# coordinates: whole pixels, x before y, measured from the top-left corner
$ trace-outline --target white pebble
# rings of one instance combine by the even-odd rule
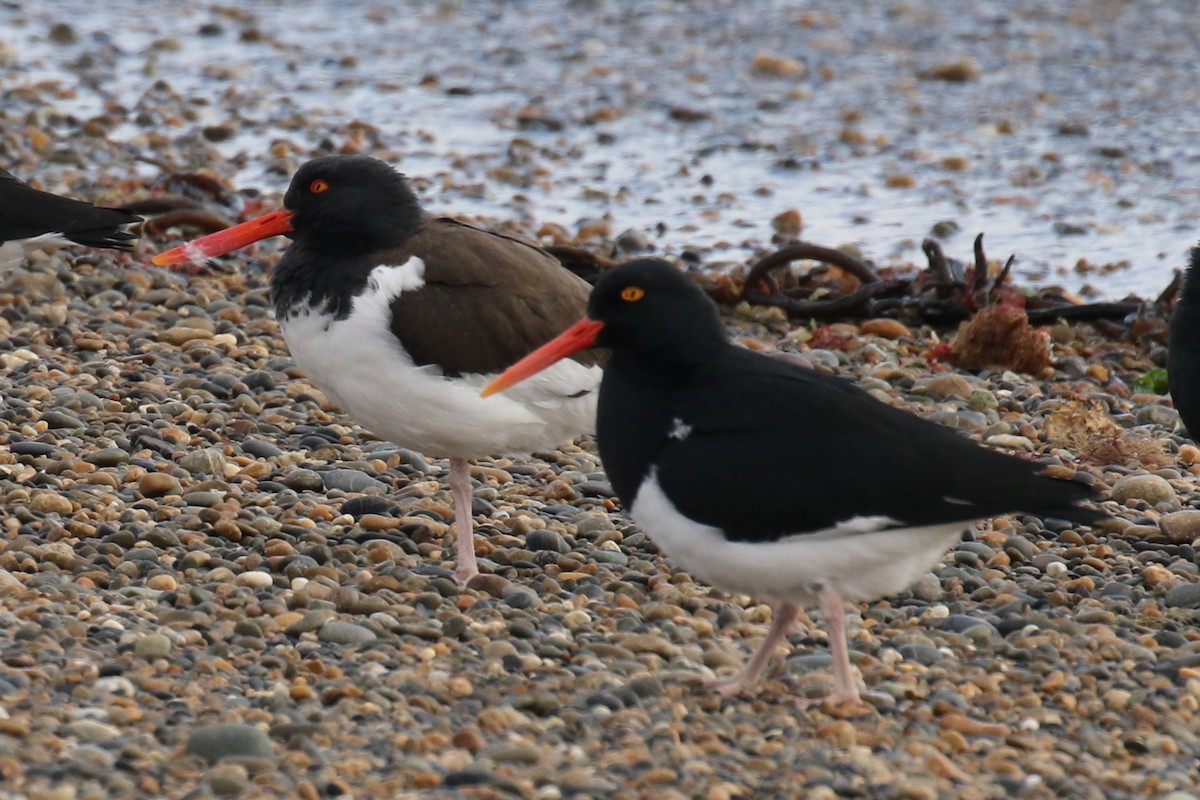
[[[257,589],[266,588],[272,585],[273,579],[270,573],[262,570],[252,570],[240,573],[237,577],[237,581],[243,585]]]

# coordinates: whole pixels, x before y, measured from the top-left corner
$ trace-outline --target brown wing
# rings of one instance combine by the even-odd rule
[[[499,372],[576,322],[585,314],[590,285],[561,266],[559,262],[543,250],[513,238],[481,230],[449,219],[427,217],[419,230],[387,254],[391,263],[400,263],[415,255],[425,261],[425,284],[419,289],[403,292],[392,301],[391,329],[417,365],[438,364],[447,376]],[[585,351],[578,360],[587,364],[599,363],[601,355]]]

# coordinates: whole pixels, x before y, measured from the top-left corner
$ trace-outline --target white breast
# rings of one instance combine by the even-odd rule
[[[856,517],[830,530],[786,537],[772,543],[730,542],[718,528],[696,522],[681,514],[664,494],[653,468],[639,487],[636,502],[629,510],[632,517],[677,565],[695,577],[729,591],[801,605],[815,604],[815,592],[823,586],[835,588],[850,602],[868,601],[901,592],[937,563],[973,520],[914,528],[882,528],[891,522],[884,517]]]
[[[602,370],[565,360],[501,394],[484,399],[478,393],[494,376],[482,374],[447,378],[434,366],[416,366],[390,330],[390,302],[398,293],[423,286],[424,262],[415,256],[401,266],[377,266],[370,275],[367,290],[354,298],[353,313],[343,321],[313,310],[295,310],[279,323],[292,355],[311,380],[362,425],[383,438],[433,456],[471,458],[556,447],[595,429],[596,393]]]

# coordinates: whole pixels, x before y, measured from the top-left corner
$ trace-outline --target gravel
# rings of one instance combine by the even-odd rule
[[[804,615],[756,691],[725,700],[702,684],[738,669],[767,631],[771,610],[751,597],[724,595],[676,571],[644,533],[622,516],[590,439],[551,452],[485,459],[476,470],[476,541],[486,575],[469,589],[455,583],[447,462],[381,442],[341,413],[295,369],[270,312],[265,275],[280,246],[267,242],[254,255],[193,274],[174,274],[112,252],[38,255],[0,281],[0,790],[36,800],[133,797],[742,798],[1186,798],[1200,795],[1200,520],[1200,449],[1180,435],[1168,399],[1132,388],[1161,361],[1164,332],[1148,317],[1136,336],[1084,324],[1054,327],[1054,368],[1034,377],[993,369],[965,375],[931,367],[924,355],[949,332],[884,321],[844,325],[818,349],[804,346],[809,325],[731,316],[729,325],[747,345],[786,348],[816,368],[842,373],[888,401],[1093,482],[1115,519],[1093,531],[1012,515],[978,528],[907,592],[849,610],[850,648],[870,700],[862,709],[796,708],[793,700],[829,690],[827,643]],[[190,193],[229,220],[279,202],[272,193],[297,161],[324,147],[379,150],[379,130],[334,125],[285,98],[266,102],[216,56],[204,69],[223,97],[211,105],[173,87],[186,78],[148,64],[145,89],[83,114],[61,110],[72,91],[41,81],[7,45],[1,47],[0,152],[13,170],[106,202]],[[490,109],[512,141],[480,167],[469,153],[427,171],[458,199],[487,195],[496,182],[533,193],[553,165],[587,160],[555,139],[582,128],[591,141],[611,133],[562,109]],[[1131,443],[1110,462],[1092,462],[1047,435],[1047,419],[1076,398],[1095,400]],[[36,30],[96,86],[115,74],[115,37],[63,22]],[[214,47],[227,40],[291,53],[290,39],[242,11],[203,6],[188,31]],[[782,80],[799,69],[837,80],[836,62],[767,54],[755,62],[764,114],[795,112]],[[551,241],[657,248],[655,238],[580,225],[546,228]],[[839,105],[827,115],[847,131],[835,146],[899,153]],[[120,46],[151,63],[176,51],[149,21]],[[834,16],[793,20],[842,53],[855,38]],[[183,165],[272,178],[202,191]],[[432,75],[439,102],[472,100],[470,71]],[[480,61],[492,76],[521,70],[521,52],[489,43]],[[986,81],[996,67],[948,60],[931,80]],[[659,113],[689,127],[718,112],[695,100]],[[791,183],[809,145],[800,134],[777,159]],[[689,194],[716,192],[699,166],[679,171]],[[272,139],[257,150],[239,131],[269,122]],[[1056,117],[1056,149],[1082,129]],[[161,162],[150,180],[132,164],[146,154]],[[146,250],[162,249],[178,230],[147,236]],[[639,213],[672,220],[673,208],[636,205]],[[362,75],[347,61],[342,87],[349,94]],[[542,222],[514,219],[500,226],[524,234]],[[1026,183],[1048,183],[1049,155]]]

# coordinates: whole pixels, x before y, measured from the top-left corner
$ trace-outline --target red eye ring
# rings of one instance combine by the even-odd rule
[[[329,189],[330,185],[326,180],[317,178],[311,182],[309,188],[310,192],[315,193],[320,193]]]

